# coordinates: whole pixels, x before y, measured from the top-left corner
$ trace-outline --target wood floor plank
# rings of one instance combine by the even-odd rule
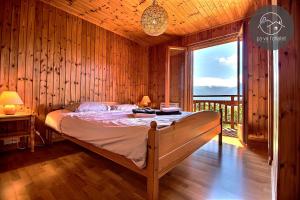
[[[145,199],[146,195],[146,179],[143,177],[89,151],[67,141],[63,141],[50,146],[37,148],[36,152],[32,154],[28,151],[13,151],[0,153],[0,199],[97,199],[137,199]],[[222,151],[219,152],[217,140],[213,140],[186,159],[178,166],[161,178],[160,183],[160,199],[173,200],[184,200],[189,199],[193,200],[212,199],[262,199],[266,200],[271,199],[270,172],[270,168],[267,163],[267,155],[258,150],[248,149],[227,144],[223,144]]]

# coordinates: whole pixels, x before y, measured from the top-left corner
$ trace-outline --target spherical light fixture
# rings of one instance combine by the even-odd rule
[[[141,24],[143,29],[146,34],[153,36],[158,36],[165,32],[166,28],[167,30],[168,20],[168,15],[165,9],[157,4],[156,1],[157,0],[153,0],[153,4],[144,10],[143,15],[142,13]]]

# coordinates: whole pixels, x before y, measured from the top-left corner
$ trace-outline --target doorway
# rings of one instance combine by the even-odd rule
[[[171,106],[179,107],[183,110],[187,110],[188,104],[188,96],[187,96],[189,88],[188,84],[187,67],[187,48],[183,47],[169,46],[166,53],[167,57],[166,67],[165,82],[165,99],[164,106],[168,107]]]
[[[238,38],[230,42],[207,46],[202,48],[194,49],[193,54],[193,111],[200,111],[209,110],[218,111],[222,108],[223,120],[223,132],[225,136],[237,137],[243,142],[243,104],[242,65],[242,41]]]

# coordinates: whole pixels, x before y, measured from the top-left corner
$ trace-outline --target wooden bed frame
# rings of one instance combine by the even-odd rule
[[[132,161],[121,155],[100,148],[86,142],[81,141],[77,139],[58,132],[50,127],[46,126],[47,135],[52,135],[52,131],[77,144],[85,148],[117,163],[147,178],[147,200],[158,200],[159,184],[159,179],[164,175],[175,167],[179,163],[217,135],[219,135],[219,145],[222,146],[222,110],[220,110],[220,122],[217,126],[210,128],[203,126],[199,127],[199,116],[202,112],[195,113],[176,122],[173,122],[170,126],[158,129],[155,121],[151,121],[151,127],[148,132],[147,159],[146,163],[147,163],[146,167],[143,169],[138,168]]]

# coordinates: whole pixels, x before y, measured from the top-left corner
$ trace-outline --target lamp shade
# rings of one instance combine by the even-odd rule
[[[23,103],[23,102],[17,92],[13,91],[3,91],[0,96],[0,105],[22,105]]]
[[[149,103],[151,103],[151,101],[149,97],[150,96],[143,96],[142,100],[141,100],[140,104],[144,106],[148,106]]]

